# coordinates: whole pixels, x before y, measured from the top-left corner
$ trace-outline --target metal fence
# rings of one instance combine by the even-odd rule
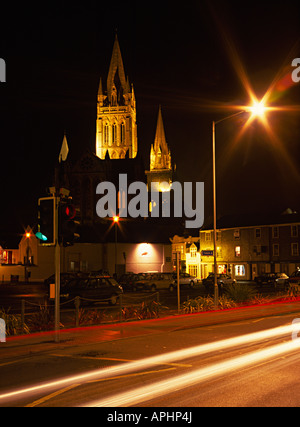
[[[158,317],[161,306],[159,302],[159,292],[148,295],[130,295],[126,294],[126,301],[124,301],[124,295],[119,295],[115,305],[110,305],[111,299],[93,299],[83,298],[78,296],[72,299],[60,303],[60,315],[62,326],[71,326],[89,325],[102,323],[117,322],[146,318]],[[33,326],[30,329],[44,330],[51,329],[54,317],[54,301],[47,299],[40,303],[22,299],[21,301],[20,314],[13,314],[21,317],[20,318],[21,327],[28,324]]]

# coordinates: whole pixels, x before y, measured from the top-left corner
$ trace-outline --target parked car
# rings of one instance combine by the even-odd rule
[[[300,285],[300,270],[299,268],[291,274],[289,278],[289,285]]]
[[[255,281],[259,286],[268,285],[276,287],[279,286],[284,286],[284,287],[288,286],[289,282],[289,277],[284,273],[265,273],[263,274],[255,277]]]
[[[275,284],[274,282],[275,287],[282,286],[285,288],[287,288],[289,285],[289,276],[284,273],[276,273]]]
[[[110,276],[94,276],[96,277],[79,278],[75,278],[71,280],[67,283],[61,286],[61,299],[66,301],[74,299],[77,296],[87,300],[86,302],[92,303],[96,300],[105,300],[111,305],[117,304],[119,298],[123,291],[122,287]]]
[[[60,282],[61,286],[62,286],[72,280],[77,278],[78,277],[76,273],[61,273],[60,276]],[[44,280],[44,285],[48,288],[51,283],[55,283],[55,274],[52,274],[51,276]]]
[[[146,275],[142,280],[138,280],[135,284],[137,290],[151,290],[153,293],[157,290],[168,289],[172,292],[175,288],[176,287],[175,282],[173,277],[173,273],[153,273]]]
[[[179,280],[180,286],[188,286],[191,288],[193,288],[199,281],[196,276],[193,276],[187,273],[180,273]],[[177,284],[177,274],[175,273],[174,272],[173,276],[176,286]]]
[[[231,277],[230,275],[224,274],[218,274],[217,277],[217,282],[219,290],[221,290],[225,287],[236,283],[236,280]],[[208,273],[210,274],[206,278],[202,280],[202,283],[205,287],[208,292],[212,292],[214,288],[214,273]]]
[[[133,273],[124,273],[118,280],[119,285],[122,286],[123,290],[126,292],[133,292],[137,290],[136,283],[137,282],[142,280],[146,278],[146,274],[142,273],[137,273],[139,274]]]

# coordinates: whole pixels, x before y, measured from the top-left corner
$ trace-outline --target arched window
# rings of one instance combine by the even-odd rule
[[[105,123],[104,130],[104,145],[108,145],[109,139],[109,127],[108,123]]]
[[[120,137],[121,135],[121,144],[124,144],[125,142],[125,124],[123,121],[121,124]]]
[[[117,143],[117,126],[118,125],[114,124],[112,126],[112,143],[115,144]]]

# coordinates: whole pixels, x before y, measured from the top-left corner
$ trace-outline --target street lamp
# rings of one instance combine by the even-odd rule
[[[254,101],[252,106],[245,106],[243,110],[226,117],[217,121],[212,121],[212,142],[213,164],[213,216],[214,238],[214,304],[216,309],[218,306],[218,302],[219,298],[218,294],[217,273],[217,218],[216,195],[216,166],[215,143],[215,126],[219,123],[237,116],[242,114],[246,112],[250,112],[252,114],[252,118],[260,117],[261,118],[263,117],[267,108],[264,104],[263,100],[259,102],[255,100]]]
[[[113,218],[115,230],[115,276],[117,273],[117,226],[120,218],[118,217],[120,216],[114,216]]]

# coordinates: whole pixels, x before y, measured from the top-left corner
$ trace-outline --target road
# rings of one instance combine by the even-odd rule
[[[0,406],[28,406],[35,407],[52,406],[93,406],[118,407],[122,406],[139,407],[171,407],[175,408],[217,406],[251,407],[256,406],[300,406],[300,388],[299,379],[300,371],[299,356],[300,346],[298,342],[291,339],[291,324],[300,313],[285,314],[204,326],[199,326],[196,322],[184,327],[178,327],[178,320],[173,329],[170,319],[167,329],[151,330],[156,327],[150,323],[144,324],[151,334],[125,336],[121,339],[102,341],[74,346],[68,346],[63,342],[56,348],[9,360],[4,360],[0,365]],[[3,396],[9,391],[32,387],[37,387],[17,395]]]

